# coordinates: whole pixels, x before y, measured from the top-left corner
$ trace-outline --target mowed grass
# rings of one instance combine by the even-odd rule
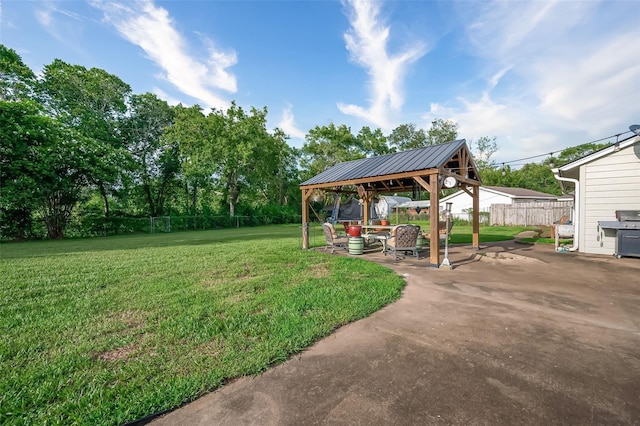
[[[1,244],[0,249],[0,424],[122,424],[190,401],[236,377],[255,374],[291,357],[341,325],[366,316],[399,298],[405,282],[391,270],[361,259],[300,250],[300,227],[296,225],[75,240]],[[325,244],[315,228],[312,243]]]
[[[481,243],[493,242],[509,240],[513,239],[516,235],[524,231],[535,229],[531,227],[517,226],[490,226],[484,225],[479,227],[479,238]],[[466,225],[455,223],[451,230],[450,244],[472,244],[473,230],[472,225]],[[430,232],[429,221],[412,221],[409,223],[421,226],[421,231],[426,233]]]
[[[518,234],[524,231],[533,229],[531,227],[505,226],[481,226],[479,229],[479,238],[481,243],[493,242],[509,240],[513,239]],[[473,233],[472,226],[455,224],[451,231],[451,244],[471,244]],[[428,229],[428,227],[423,229]]]

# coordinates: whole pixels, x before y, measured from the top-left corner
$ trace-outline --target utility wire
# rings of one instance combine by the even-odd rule
[[[498,163],[504,166],[508,164],[517,163],[528,160],[541,157],[547,156],[551,156],[555,153],[559,153],[563,151],[573,147],[564,148],[564,149],[542,154],[503,162]],[[619,136],[623,135],[627,133],[633,133],[630,130],[625,132],[616,134],[606,137],[577,145],[573,146],[575,147],[591,143],[595,143],[610,139],[614,137],[619,138]],[[514,164],[515,166],[520,164]]]

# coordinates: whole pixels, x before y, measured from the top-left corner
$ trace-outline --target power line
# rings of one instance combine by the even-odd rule
[[[573,147],[569,147],[563,149],[533,156],[502,162],[500,163],[503,167],[508,164],[517,163],[528,160],[541,157],[549,156],[553,156],[554,153],[559,153],[563,151]],[[632,133],[632,131],[628,131],[616,134],[606,137],[577,145],[573,146],[576,147],[581,146],[586,144],[595,143],[610,139],[614,137],[619,138],[619,136],[623,135],[627,133]]]

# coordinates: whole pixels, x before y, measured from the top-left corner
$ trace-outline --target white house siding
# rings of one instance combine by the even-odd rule
[[[640,142],[635,145],[596,160],[580,167],[581,199],[580,224],[580,251],[596,254],[615,254],[615,231],[603,231],[598,229],[598,221],[615,221],[615,210],[640,210]]]
[[[472,197],[463,191],[441,200],[440,204],[443,208],[446,202],[452,202],[452,214],[454,217],[466,220],[470,220],[470,216],[467,210],[473,208],[473,201]],[[489,192],[480,187],[479,196],[479,206],[482,213],[490,210],[492,204],[511,204],[512,202],[510,197]]]

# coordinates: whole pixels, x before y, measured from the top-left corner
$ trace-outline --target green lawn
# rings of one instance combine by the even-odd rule
[[[364,317],[399,298],[405,282],[390,270],[360,258],[329,256],[321,252],[301,251],[300,225],[291,225],[180,233],[5,244],[0,245],[0,424],[120,424],[188,402],[236,377],[259,373],[274,364],[284,361],[343,324]],[[523,228],[482,228],[481,241],[510,239]],[[452,243],[471,243],[471,227],[453,226]],[[311,246],[324,246],[324,238],[318,225],[310,231]]]
[[[535,229],[530,227],[492,226],[480,226],[479,230],[480,238],[480,242],[492,242],[510,240],[514,238],[518,234],[526,230],[530,230]],[[455,223],[451,231],[451,235],[450,244],[471,244],[473,232],[471,225],[466,225],[458,223]],[[412,221],[411,223],[420,226],[423,232],[429,232],[429,221]]]
[[[168,234],[6,244],[0,245],[0,424],[119,424],[176,406],[216,388],[231,378],[259,373],[275,363],[282,362],[341,325],[366,316],[399,298],[405,282],[389,269],[358,259],[300,250],[300,226],[273,226],[267,227]]]

